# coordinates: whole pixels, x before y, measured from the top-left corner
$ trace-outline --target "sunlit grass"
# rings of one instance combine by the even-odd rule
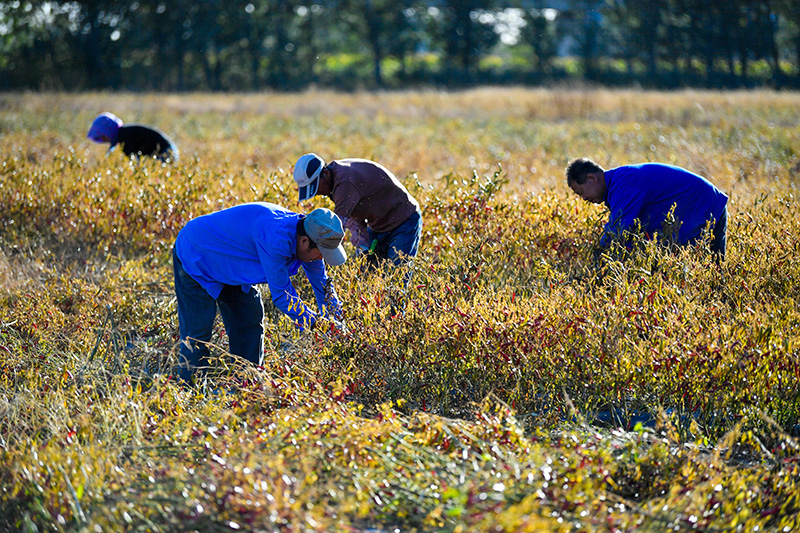
[[[458,93],[190,95],[4,95],[0,97],[0,472],[0,529],[23,530],[335,530],[349,529],[478,531],[727,529],[789,531],[798,526],[799,340],[800,224],[796,195],[800,163],[799,95],[753,91],[740,93],[485,89]],[[422,205],[424,222],[422,250],[407,290],[402,292],[402,273],[364,274],[356,257],[333,271],[351,333],[345,336],[301,335],[267,302],[265,365],[257,369],[230,358],[220,329],[213,339],[214,371],[209,382],[188,390],[166,378],[176,352],[177,326],[169,253],[177,231],[190,218],[241,202],[269,200],[299,211],[330,204],[321,199],[299,206],[290,173],[293,160],[310,149],[325,157],[372,157],[394,170]],[[651,244],[595,262],[592,254],[604,217],[601,208],[583,203],[564,186],[563,167],[573,156],[591,156],[607,167],[648,160],[675,163],[708,176],[731,197],[728,259],[719,267],[701,250],[666,251]],[[178,141],[183,159],[175,166],[129,161],[84,138],[89,122],[101,110],[160,127]]]

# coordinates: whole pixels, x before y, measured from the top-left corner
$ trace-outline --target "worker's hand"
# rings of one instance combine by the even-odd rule
[[[342,320],[332,319],[331,322],[332,326],[331,328],[333,333],[335,334],[348,335],[349,331],[344,321]]]
[[[349,331],[344,321],[329,317],[327,318],[319,318],[312,328],[316,333],[320,333],[326,335],[338,336],[343,335],[347,335]]]
[[[369,249],[368,229],[364,221],[361,221],[352,217],[346,217],[343,222],[344,228],[350,231],[350,241],[356,249],[364,248]]]

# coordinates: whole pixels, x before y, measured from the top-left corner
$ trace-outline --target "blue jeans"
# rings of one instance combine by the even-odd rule
[[[415,212],[405,221],[396,228],[390,231],[378,233],[368,228],[368,237],[370,243],[377,240],[377,245],[375,249],[375,253],[378,258],[390,260],[393,264],[397,266],[403,263],[406,258],[403,255],[410,257],[416,256],[421,236],[422,226],[422,220],[419,212]]]
[[[711,252],[718,263],[724,260],[726,251],[727,241],[727,205],[717,219],[711,218],[710,220],[713,224],[712,238],[709,244]],[[701,240],[702,234],[688,240],[687,245],[694,245]],[[698,230],[702,231],[704,226]]]
[[[713,233],[713,239],[711,243],[711,251],[717,254],[718,261],[724,260],[726,252],[727,238],[727,205],[719,217],[715,222]]]
[[[212,298],[199,283],[186,273],[173,247],[173,261],[175,289],[178,306],[179,331],[181,339],[178,372],[180,379],[190,383],[195,370],[204,372],[208,365],[209,352],[207,344],[211,339],[214,322],[218,308],[229,339],[229,351],[257,365],[261,364],[263,352],[263,306],[259,291],[254,287],[246,294],[240,286],[225,285],[217,299]]]

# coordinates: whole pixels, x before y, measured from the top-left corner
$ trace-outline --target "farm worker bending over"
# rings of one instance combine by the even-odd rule
[[[259,365],[262,359],[263,343],[263,306],[257,284],[268,284],[274,304],[302,330],[314,327],[320,316],[330,317],[342,329],[340,304],[330,283],[323,260],[336,267],[346,262],[346,254],[341,244],[344,234],[340,219],[328,209],[316,209],[305,216],[265,201],[239,205],[193,219],[179,232],[173,250],[174,275],[181,343],[179,373],[181,379],[190,382],[193,370],[207,366],[208,349],[205,344],[211,339],[213,324],[218,307],[228,336],[230,352]],[[304,270],[316,296],[319,314],[308,308],[299,297],[290,280],[301,266]]]
[[[701,238],[706,225],[710,222],[713,227],[712,250],[720,259],[724,259],[726,248],[727,216],[727,196],[703,177],[680,167],[659,163],[649,163],[621,166],[606,171],[591,159],[579,158],[570,162],[566,170],[567,182],[571,189],[585,200],[594,203],[605,203],[611,212],[600,245],[607,246],[613,237],[621,235],[623,231],[632,229],[637,219],[648,236],[658,233],[664,236],[664,225],[671,210],[679,226],[672,237],[675,243],[681,245],[691,245]]]
[[[405,258],[417,255],[422,228],[422,222],[419,204],[391,172],[381,165],[370,160],[353,158],[330,161],[327,165],[321,157],[312,152],[300,157],[294,167],[293,176],[299,188],[299,201],[305,201],[317,195],[327,196],[333,200],[335,213],[345,221],[345,227],[351,231],[351,241],[361,252],[372,251],[378,258],[390,260],[395,265],[402,264]]]
[[[111,113],[103,112],[93,121],[87,136],[91,140],[98,143],[110,143],[109,153],[118,145],[121,145],[123,151],[127,157],[134,155],[138,157],[142,155],[152,156],[164,161],[177,161],[179,157],[179,151],[176,145],[166,134],[155,128],[139,124],[123,125],[123,121]]]

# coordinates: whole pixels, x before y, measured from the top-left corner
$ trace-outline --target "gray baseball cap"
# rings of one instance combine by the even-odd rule
[[[338,216],[328,209],[324,208],[317,208],[308,214],[304,220],[304,227],[307,234],[311,241],[315,243],[320,251],[326,263],[332,266],[337,266],[342,264],[346,261],[347,257],[346,253],[342,245],[342,241],[344,237],[344,232],[342,223]]]

